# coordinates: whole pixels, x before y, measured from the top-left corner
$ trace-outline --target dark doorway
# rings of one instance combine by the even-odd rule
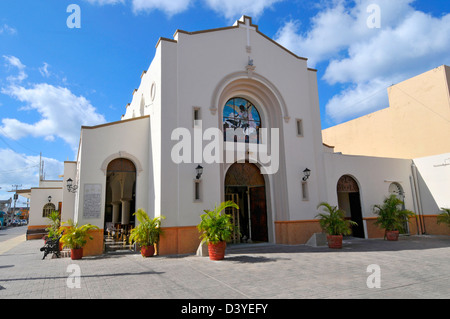
[[[362,214],[361,207],[360,196],[359,192],[357,193],[348,193],[350,206],[351,216],[351,220],[357,223],[358,225],[352,227],[352,233],[354,237],[364,238],[364,231]]]
[[[228,169],[225,180],[225,200],[233,199],[239,207],[238,211],[234,213],[233,218],[235,226],[239,229],[240,235],[233,241],[237,243],[258,242],[268,242],[267,212],[266,203],[266,191],[264,179],[259,169],[256,165],[249,163],[235,163]]]
[[[359,188],[357,183],[355,179],[348,175],[343,175],[339,180],[337,186],[338,204],[340,209],[346,211],[346,216],[358,224],[352,227],[352,236],[360,238],[365,238],[364,228],[361,205]]]

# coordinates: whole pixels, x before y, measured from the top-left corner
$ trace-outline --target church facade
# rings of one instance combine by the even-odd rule
[[[307,59],[294,54],[260,32],[249,16],[244,16],[231,27],[194,32],[176,31],[173,39],[161,38],[156,45],[155,55],[148,69],[142,73],[140,86],[133,92],[132,99],[120,121],[92,127],[82,127],[77,160],[65,162],[63,181],[40,181],[40,186],[28,191],[27,196],[31,197],[30,229],[42,228],[46,223],[43,206],[50,204],[60,209],[62,221],[72,219],[81,224],[92,223],[101,229],[93,233],[94,239],[85,249],[85,255],[102,254],[109,239],[125,240],[128,232],[138,222],[132,214],[141,207],[152,217],[165,216],[162,225],[164,233],[159,244],[159,255],[195,253],[200,243],[197,227],[204,209],[211,209],[224,200],[234,200],[239,206],[239,210],[230,211],[241,234],[234,237],[233,242],[267,242],[283,244],[305,244],[314,233],[321,232],[316,216],[318,203],[327,202],[346,210],[347,216],[360,225],[353,229],[353,236],[364,238],[382,237],[384,232],[374,226],[373,205],[380,204],[389,193],[396,193],[404,200],[406,208],[415,211],[419,194],[414,186],[424,182],[415,175],[413,159],[368,157],[335,153],[332,146],[323,143],[322,136],[316,70],[307,67]],[[427,192],[428,214],[437,214],[439,206]],[[410,224],[410,233],[421,232],[421,224],[415,220]]]

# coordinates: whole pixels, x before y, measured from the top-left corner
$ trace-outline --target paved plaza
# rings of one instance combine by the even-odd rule
[[[270,244],[260,244],[228,246],[225,261],[210,261],[208,257],[199,257],[194,255],[172,256],[157,256],[145,259],[138,254],[114,253],[73,261],[69,258],[47,258],[42,260],[43,253],[38,250],[43,244],[42,240],[24,241],[24,234],[5,235],[6,230],[1,230],[0,241],[0,299],[21,299],[25,298],[62,299],[82,298],[91,299],[127,299],[134,298],[171,299],[251,299],[393,299],[398,298],[417,299],[450,299],[450,236],[402,236],[398,242],[388,242],[381,239],[346,239],[342,250],[332,250],[327,247],[312,247],[304,245],[291,246]]]

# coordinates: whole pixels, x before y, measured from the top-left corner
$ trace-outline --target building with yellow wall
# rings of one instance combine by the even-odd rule
[[[450,99],[449,95],[450,79],[450,67],[444,65],[399,83],[388,88],[389,102],[389,107],[333,127],[322,130],[323,140],[325,144],[334,146],[334,151],[345,154],[410,159],[436,155],[450,152]]]

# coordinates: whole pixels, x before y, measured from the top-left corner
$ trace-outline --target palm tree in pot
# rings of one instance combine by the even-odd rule
[[[136,227],[131,230],[129,240],[130,243],[136,242],[141,248],[141,255],[144,257],[152,257],[155,252],[155,244],[159,242],[160,235],[162,234],[161,223],[161,219],[166,218],[163,216],[159,216],[151,219],[145,211],[141,209],[134,213],[140,223]]]
[[[352,226],[357,226],[356,222],[346,219],[345,218],[345,211],[342,210],[325,202],[321,202],[317,207],[317,209],[323,207],[324,212],[320,213],[315,217],[319,217],[319,223],[321,227],[327,234],[327,239],[329,248],[342,248],[343,235],[350,235],[352,230],[351,229]]]
[[[209,258],[212,260],[220,260],[224,258],[226,246],[226,242],[231,239],[232,236],[235,229],[231,219],[231,215],[221,212],[228,207],[232,207],[239,209],[238,205],[232,201],[226,201],[215,207],[214,211],[204,210],[205,214],[200,215],[201,221],[197,227],[201,234],[202,242],[208,243],[208,248]]]
[[[399,232],[406,232],[405,225],[409,218],[415,216],[414,212],[401,208],[403,203],[394,193],[388,197],[386,197],[382,205],[374,205],[373,209],[375,214],[378,215],[377,221],[374,223],[377,225],[384,229],[385,229],[385,237],[387,240],[394,241],[398,240]]]
[[[61,251],[63,247],[63,245],[60,239],[63,230],[60,228],[61,224],[60,215],[59,211],[52,211],[47,217],[47,218],[50,222],[50,223],[46,229],[48,233],[44,238],[46,243],[47,240],[57,240],[59,241],[58,245],[59,251]]]
[[[95,230],[99,229],[98,227],[90,224],[86,224],[78,227],[78,223],[74,223],[70,218],[66,223],[62,224],[68,226],[61,226],[61,228],[63,235],[60,240],[63,244],[63,247],[68,247],[71,251],[71,259],[81,259],[83,255],[83,248],[86,244],[88,239],[92,240],[94,238],[88,234],[88,230]]]
[[[48,233],[46,237],[46,239],[50,239],[50,240],[59,238],[61,234],[62,230],[60,228],[60,213],[57,211],[52,211],[47,217],[47,218],[50,222],[50,223],[46,229]]]

